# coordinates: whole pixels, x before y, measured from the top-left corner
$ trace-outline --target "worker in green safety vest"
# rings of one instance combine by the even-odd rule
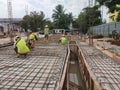
[[[44,40],[47,44],[48,42],[49,34],[49,30],[48,25],[45,25],[44,32]]]
[[[65,35],[62,35],[61,39],[59,40],[59,44],[64,45],[67,43],[67,38],[66,40]]]
[[[25,55],[26,56],[29,51],[30,53],[30,51],[27,45],[26,44],[25,40],[21,39],[21,37],[17,36],[16,35],[14,45],[14,49],[17,54],[17,57],[20,57],[20,55]]]
[[[30,49],[34,47],[35,43],[36,39],[37,41],[37,36],[32,32],[30,32],[30,34],[28,38],[28,41],[27,42]]]

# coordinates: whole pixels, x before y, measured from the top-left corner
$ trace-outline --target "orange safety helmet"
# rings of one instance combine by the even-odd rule
[[[49,25],[45,25],[46,29],[48,26]]]
[[[63,37],[65,37],[64,33],[62,36]]]
[[[17,40],[21,37],[17,36],[16,35],[15,40]]]
[[[32,35],[35,35],[35,33],[32,33]]]
[[[18,36],[14,37],[17,38],[21,38]]]

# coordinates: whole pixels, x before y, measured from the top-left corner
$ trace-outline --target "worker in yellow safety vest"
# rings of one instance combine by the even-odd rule
[[[18,57],[21,55],[25,55],[26,56],[29,51],[30,53],[30,51],[27,45],[26,44],[25,40],[21,39],[21,37],[17,36],[16,35],[14,45],[14,49],[17,54],[17,58]]]
[[[48,43],[49,33],[49,29],[48,25],[45,25],[44,32],[44,40],[47,44]]]
[[[65,45],[67,43],[67,39],[66,39],[65,35],[62,35],[62,36],[59,41],[58,43],[62,45]]]
[[[30,34],[28,38],[28,45],[30,49],[34,47],[35,43],[36,39],[37,41],[37,36],[32,32],[30,32]]]

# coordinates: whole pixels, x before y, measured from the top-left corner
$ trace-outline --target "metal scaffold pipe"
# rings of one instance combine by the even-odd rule
[[[13,28],[12,21],[13,17],[12,10],[12,0],[7,0],[8,12],[8,20],[9,18],[8,23],[8,34],[10,38],[10,41],[13,42],[13,37],[12,32]]]
[[[89,29],[91,32],[91,36],[89,33],[89,44],[92,45],[93,45],[93,29],[94,19],[94,15],[91,13],[92,9],[93,5],[94,7],[93,2],[93,0],[89,0]]]

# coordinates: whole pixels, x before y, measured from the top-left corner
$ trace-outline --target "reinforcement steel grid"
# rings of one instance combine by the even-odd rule
[[[27,56],[27,57],[22,56],[19,58],[17,58],[15,53],[13,49],[13,46],[11,46],[0,48],[0,89],[17,89],[34,90],[57,90],[59,87],[60,80],[62,75],[62,72],[66,56],[67,52],[67,50],[66,46],[61,46],[56,43],[52,43],[44,44],[37,43],[36,45]]]
[[[115,62],[109,57],[105,55],[100,51],[91,46],[90,46],[84,42],[79,42],[79,47],[80,47],[83,54],[87,63],[89,66],[89,67],[93,73],[96,77],[97,81],[98,81],[102,88],[102,89],[107,90],[120,90],[120,65]]]

